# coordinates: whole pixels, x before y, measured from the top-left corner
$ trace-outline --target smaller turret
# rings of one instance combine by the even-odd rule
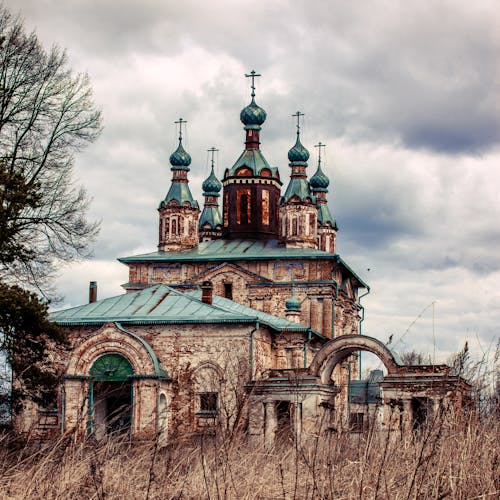
[[[314,197],[311,191],[307,178],[306,169],[308,165],[309,152],[302,144],[300,140],[300,118],[304,114],[298,111],[293,116],[297,118],[297,135],[295,144],[288,152],[289,165],[291,169],[291,177],[285,193],[279,200],[280,228],[279,242],[285,247],[308,248],[315,248],[317,244],[317,210]]]
[[[217,178],[214,171],[214,153],[219,150],[212,147],[209,151],[212,155],[211,162],[211,171],[209,177],[202,183],[203,195],[205,198],[205,202],[203,210],[200,216],[198,225],[199,231],[199,242],[208,241],[222,237],[222,218],[219,209],[218,200],[222,186],[221,182]]]
[[[318,210],[317,221],[318,246],[320,250],[326,251],[332,253],[336,253],[336,241],[337,225],[336,221],[332,216],[329,209],[327,201],[328,186],[330,182],[328,178],[321,168],[321,149],[326,146],[320,142],[315,147],[319,149],[318,158],[318,166],[316,171],[309,181],[310,186],[316,200]]]
[[[198,245],[198,223],[199,205],[193,198],[189,186],[187,174],[190,170],[191,157],[184,149],[182,142],[182,124],[186,124],[186,121],[181,118],[174,123],[179,124],[179,143],[177,149],[170,155],[170,160],[172,175],[172,182],[166,197],[159,205],[159,243],[158,247],[160,251],[176,251],[189,249]]]

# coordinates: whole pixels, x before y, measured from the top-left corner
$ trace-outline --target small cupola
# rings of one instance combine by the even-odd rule
[[[205,199],[204,207],[199,219],[198,225],[199,229],[199,242],[208,241],[222,237],[222,217],[219,208],[218,199],[222,188],[222,184],[215,175],[214,166],[214,153],[219,150],[213,147],[207,151],[212,154],[211,163],[211,170],[207,179],[202,183],[203,195]]]
[[[335,253],[336,249],[336,240],[337,224],[328,207],[327,196],[330,180],[321,168],[321,150],[326,146],[320,142],[314,146],[318,148],[318,164],[316,172],[311,178],[309,182],[312,191],[315,197],[318,210],[317,220],[318,226],[318,243],[319,249],[331,253]]]
[[[286,300],[285,305],[285,317],[290,321],[296,323],[300,323],[301,306],[301,302],[295,295],[295,291],[292,287],[292,296]]]

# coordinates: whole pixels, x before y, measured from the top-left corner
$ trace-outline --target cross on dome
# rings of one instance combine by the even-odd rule
[[[296,112],[296,113],[291,116],[297,118],[297,126],[296,124],[297,130],[297,135],[301,134],[300,133],[300,117],[305,115],[299,111]]]
[[[255,69],[254,71],[253,69],[249,74],[245,74],[245,77],[250,78],[251,78],[251,90],[252,88],[251,96],[252,98],[255,97],[255,78],[263,75],[256,73]]]
[[[211,148],[207,150],[207,151],[211,153],[211,164],[212,170],[214,167],[214,153],[219,151],[219,150],[212,146]]]
[[[322,164],[321,163],[321,148],[325,148],[326,147],[325,143],[324,145],[321,141],[316,145],[313,147],[317,147],[319,151],[318,154],[318,165]]]
[[[182,126],[183,124],[187,124],[187,121],[182,118],[179,118],[178,120],[173,123],[180,125],[179,126],[179,141],[183,140],[182,139]]]

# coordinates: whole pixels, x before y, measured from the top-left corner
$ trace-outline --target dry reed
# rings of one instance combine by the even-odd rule
[[[401,436],[399,432],[386,433],[376,432],[361,434],[338,433],[312,438],[307,444],[295,445],[287,440],[270,450],[250,446],[243,437],[225,436],[197,437],[188,442],[171,443],[162,448],[156,443],[131,443],[122,438],[99,443],[90,440],[75,443],[70,435],[53,445],[40,445],[36,451],[31,443],[21,448],[13,446],[7,434],[0,438],[0,498],[25,499],[55,499],[78,498],[111,499],[166,499],[170,498],[247,499],[443,499],[498,498],[500,486],[497,423],[495,419],[463,425],[460,429],[436,421],[417,435]]]

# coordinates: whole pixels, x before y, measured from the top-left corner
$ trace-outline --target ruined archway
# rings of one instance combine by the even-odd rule
[[[394,354],[381,342],[375,338],[362,335],[342,335],[332,340],[323,346],[316,354],[309,368],[311,374],[321,378],[322,383],[328,384],[334,369],[339,363],[352,354],[358,351],[367,351],[373,353],[379,358],[386,368],[389,374],[394,374],[400,372],[401,364]]]

